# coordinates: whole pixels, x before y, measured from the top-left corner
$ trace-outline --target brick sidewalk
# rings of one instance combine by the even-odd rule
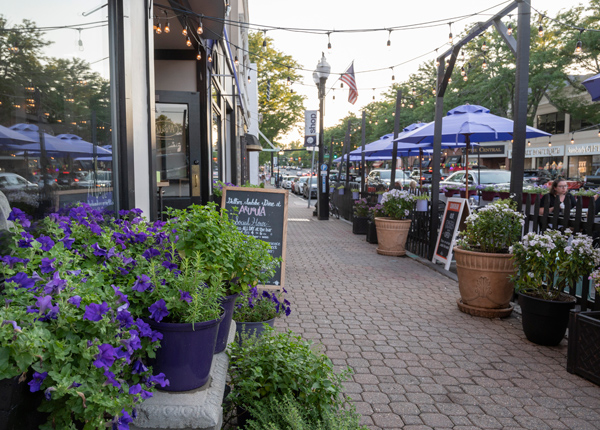
[[[367,243],[364,235],[353,235],[351,225],[343,220],[318,221],[305,201],[290,193],[288,218],[286,284],[293,311],[290,317],[277,320],[276,325],[279,329],[289,328],[305,337],[322,343],[326,353],[337,366],[350,366],[354,372],[353,379],[345,384],[346,392],[353,398],[365,424],[371,429],[600,429],[600,387],[565,371],[567,340],[557,347],[541,347],[526,341],[517,315],[503,320],[491,320],[473,317],[459,312],[455,303],[459,295],[456,282],[407,257],[402,258],[381,256],[376,253],[376,245]]]

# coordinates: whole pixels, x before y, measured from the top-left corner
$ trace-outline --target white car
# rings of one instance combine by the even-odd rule
[[[10,173],[0,172],[0,190],[5,191],[12,191],[38,189],[38,185],[31,182],[19,175],[14,173]]]
[[[284,176],[282,179],[281,186],[282,188],[287,189],[291,189],[291,182],[294,178],[294,176]]]

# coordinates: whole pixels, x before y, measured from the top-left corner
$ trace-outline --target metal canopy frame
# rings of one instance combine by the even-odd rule
[[[432,208],[429,239],[429,259],[433,257],[436,243],[439,214],[439,183],[441,176],[439,167],[441,162],[443,99],[447,88],[448,82],[454,68],[459,51],[466,44],[481,34],[491,26],[495,27],[516,57],[516,82],[513,139],[513,158],[510,190],[517,202],[521,201],[525,151],[527,112],[527,100],[529,65],[530,35],[530,24],[531,6],[528,0],[515,0],[487,21],[476,25],[469,33],[449,49],[438,57],[438,86],[436,94],[435,119],[432,161],[432,166],[439,166],[433,169],[431,193]],[[500,19],[509,14],[518,7],[518,37],[517,41],[508,33],[506,28]],[[450,56],[448,67],[445,67],[445,59]]]

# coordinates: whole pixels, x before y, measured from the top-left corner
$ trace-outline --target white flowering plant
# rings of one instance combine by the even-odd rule
[[[412,210],[413,210],[416,199],[415,195],[403,190],[393,189],[383,193],[381,200],[381,204],[387,216],[396,220],[400,220],[408,218]]]
[[[590,275],[588,279],[593,281],[594,287],[598,294],[600,294],[600,268],[595,269]]]
[[[574,289],[580,278],[586,277],[600,265],[600,250],[592,248],[592,237],[580,233],[574,234],[568,229],[563,232],[556,230],[549,230],[541,234],[529,233],[518,243],[512,247],[511,252],[518,270],[513,279],[516,290],[537,297],[549,300],[556,300],[567,288]]]
[[[504,200],[498,200],[485,206],[478,211],[473,213],[467,217],[466,222],[465,230],[461,232],[457,241],[458,246],[463,249],[477,252],[494,253],[507,253],[510,247],[515,244],[520,240],[524,223],[524,215],[516,210],[516,203],[512,200],[506,199]]]

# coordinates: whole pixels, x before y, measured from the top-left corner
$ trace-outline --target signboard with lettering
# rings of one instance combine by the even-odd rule
[[[600,144],[596,143],[590,143],[588,144],[580,144],[567,146],[567,151],[568,155],[595,155],[600,154]]]
[[[287,222],[288,196],[288,190],[238,187],[231,187],[225,186],[223,190],[222,205],[228,212],[230,218],[241,232],[267,242],[271,247],[270,253],[274,258],[281,257],[283,261],[274,276],[266,283],[265,288],[280,289],[284,287],[285,275],[285,265]]]
[[[469,150],[470,155],[479,155],[485,158],[485,156],[505,156],[505,145],[486,145],[488,146],[481,145],[476,146],[471,146]],[[466,148],[462,148],[463,155],[466,152]]]
[[[314,147],[317,145],[318,123],[318,110],[305,110],[305,132],[304,147]]]
[[[560,156],[564,156],[565,150],[565,146],[556,146],[552,147],[525,148],[525,158],[549,157]],[[512,150],[508,150],[508,158],[512,158]]]
[[[435,264],[436,260],[445,263],[445,269],[448,270],[452,260],[453,249],[458,231],[464,227],[465,218],[470,214],[470,209],[467,200],[462,198],[448,198],[438,237],[434,255],[432,260]]]

